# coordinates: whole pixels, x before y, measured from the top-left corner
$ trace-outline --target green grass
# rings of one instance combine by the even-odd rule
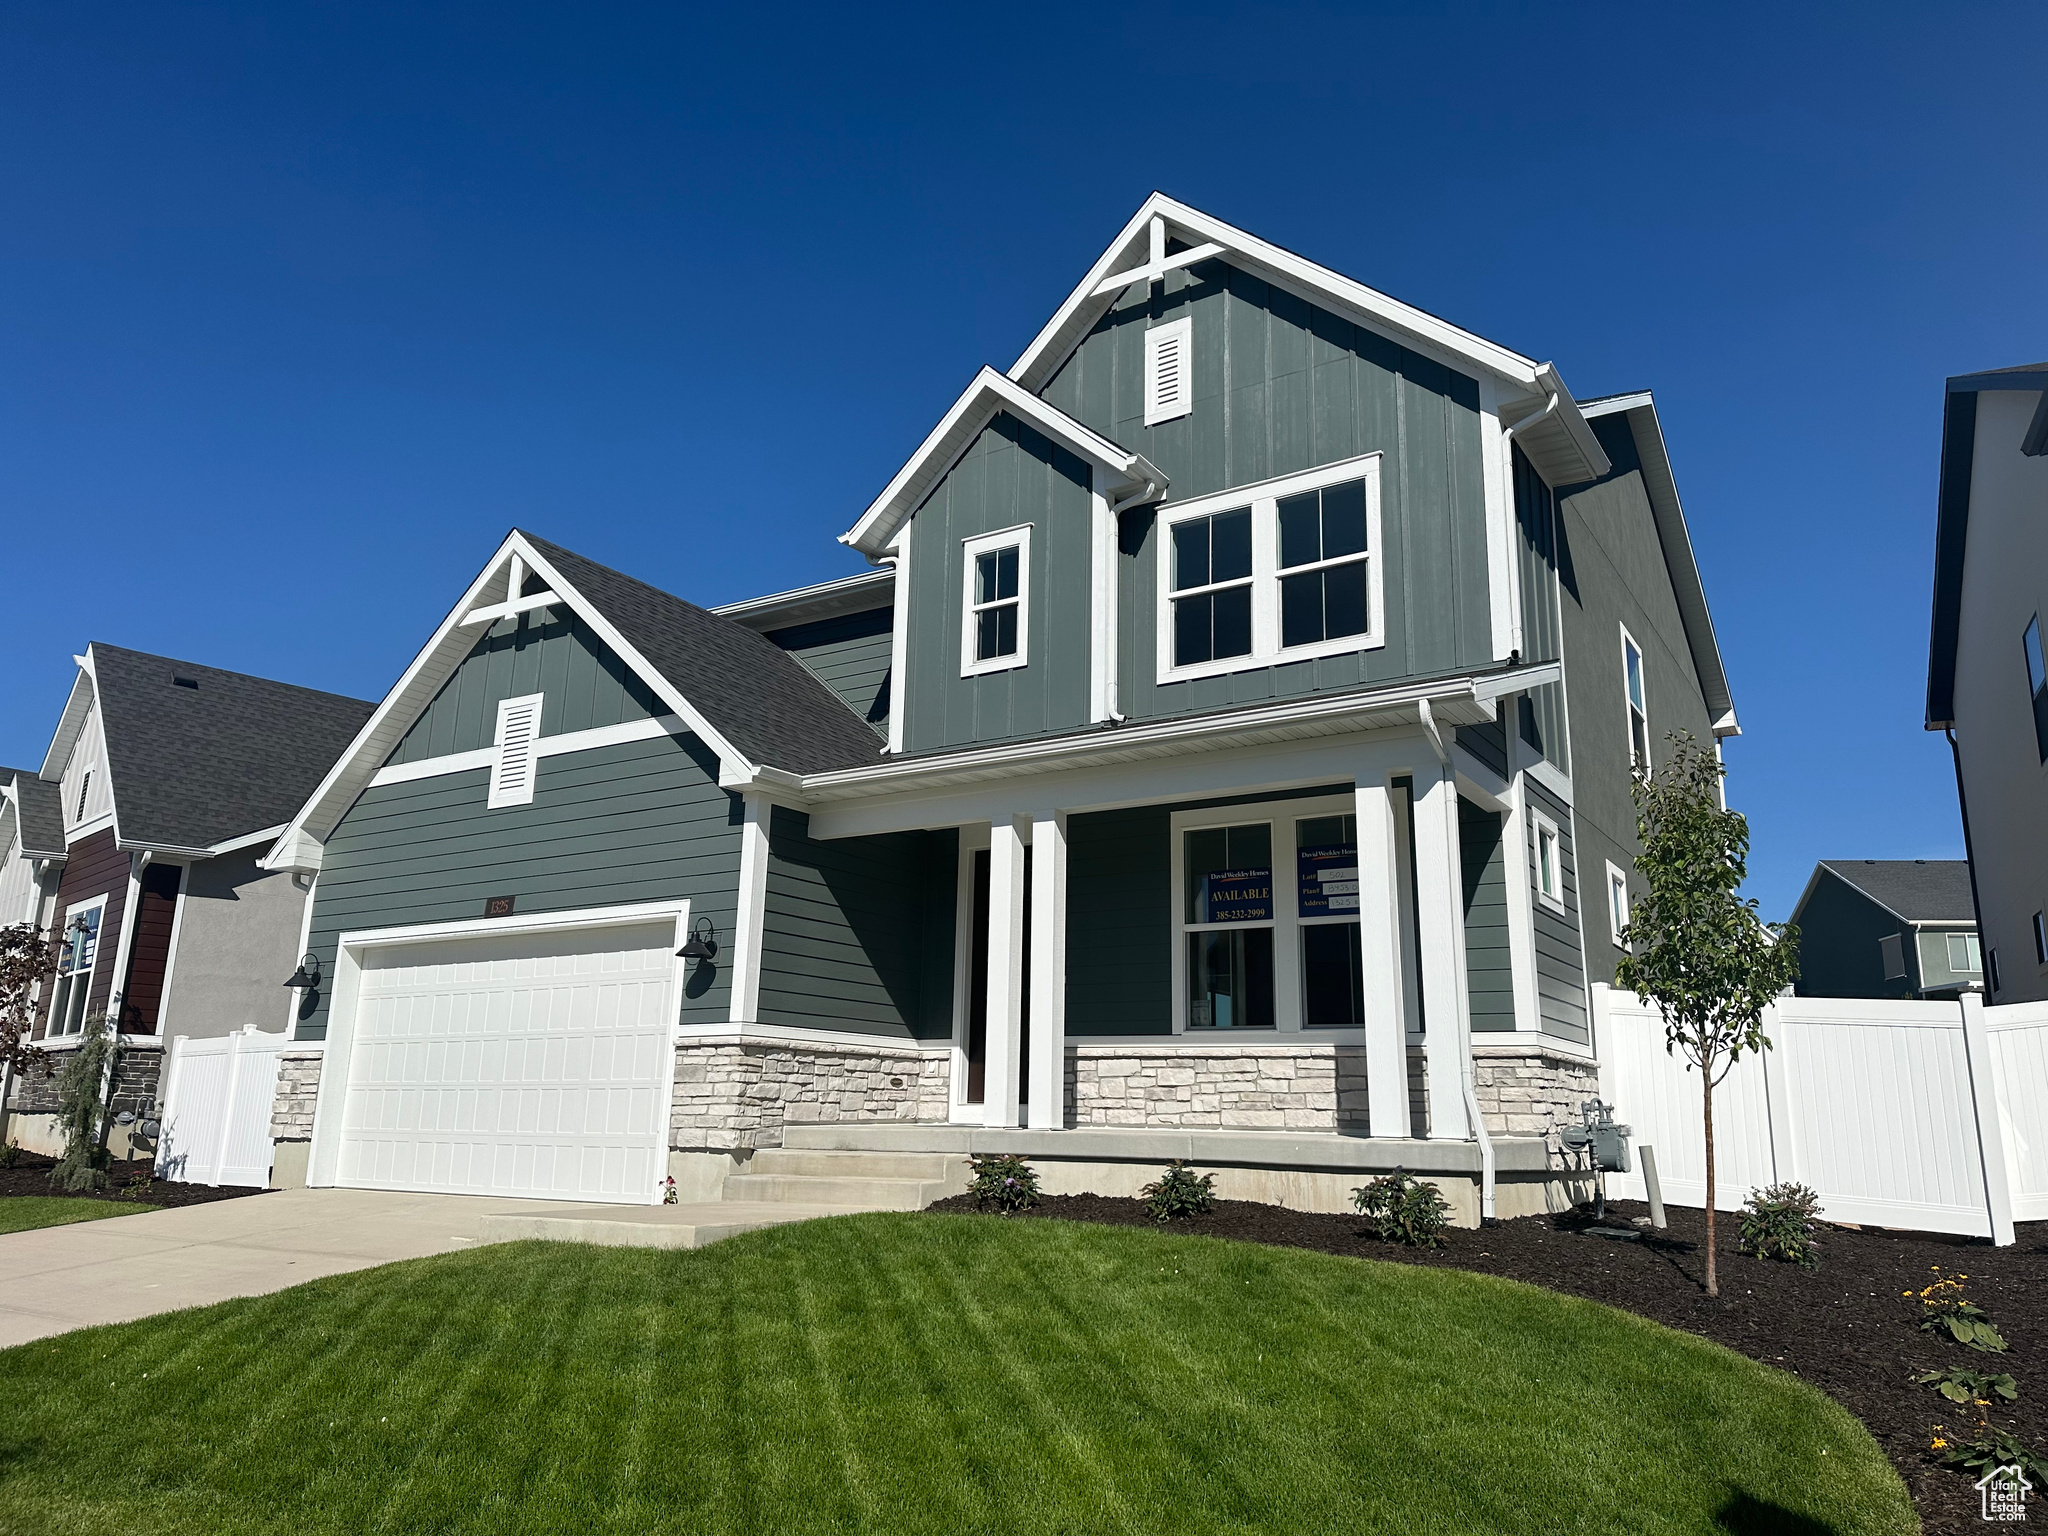
[[[0,1199],[0,1234],[102,1219],[152,1210],[158,1207],[140,1203],[118,1203],[106,1200],[64,1197],[16,1196]]]
[[[1716,1532],[1721,1511],[1744,1508],[1735,1528],[1901,1534],[1917,1528],[1905,1490],[1861,1425],[1815,1390],[1725,1350],[1607,1308],[1487,1277],[1082,1224],[877,1214],[783,1227],[689,1254],[522,1243],[324,1279],[283,1293],[58,1337],[0,1354],[0,1531],[47,1533],[655,1533],[1389,1533]]]

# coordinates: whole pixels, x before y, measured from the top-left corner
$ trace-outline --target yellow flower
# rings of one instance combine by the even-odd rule
[[[1931,1449],[1940,1450],[1947,1448],[1947,1441],[1938,1436],[1931,1441]]]

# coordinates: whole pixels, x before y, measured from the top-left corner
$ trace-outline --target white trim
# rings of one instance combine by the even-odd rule
[[[909,683],[908,663],[909,653],[910,566],[914,524],[906,519],[881,558],[894,568],[896,599],[892,605],[891,660],[888,684],[890,691],[888,723],[888,753],[901,754],[904,749],[905,721],[908,713]]]
[[[473,609],[460,620],[460,627],[468,628],[481,624],[494,624],[499,621],[526,612],[555,605],[561,601],[560,596],[551,590]],[[515,565],[514,585],[518,581]]]
[[[1091,471],[1091,569],[1090,721],[1094,723],[1123,719],[1119,711],[1118,589],[1119,585],[1118,518],[1102,488],[1102,474]]]
[[[160,986],[156,1035],[166,1036],[173,982],[186,902],[186,894],[191,867],[190,863],[178,862],[179,877],[174,899],[173,918],[167,941],[165,967]]]
[[[825,618],[866,612],[889,605],[894,599],[894,574],[885,567],[785,591],[715,606],[708,611],[762,632],[794,626]]]
[[[151,861],[149,853],[131,853],[126,896],[106,1007],[111,1029],[118,1033],[126,1002],[125,992],[135,930],[139,916],[142,873]]]
[[[205,851],[207,857],[218,857],[260,844],[275,842],[290,823],[285,823],[242,835],[210,846]]]
[[[1158,529],[1154,539],[1155,625],[1155,681],[1160,684],[1230,674],[1303,660],[1381,648],[1386,644],[1380,481],[1383,454],[1377,450],[1345,461],[1158,508]],[[1205,591],[1247,585],[1243,579],[1177,591],[1173,584],[1172,531],[1177,524],[1248,507],[1252,516],[1251,653],[1180,666],[1174,665],[1174,602]],[[1365,483],[1367,547],[1361,555],[1340,556],[1283,569],[1279,566],[1278,502],[1285,497],[1355,480]],[[1368,626],[1365,632],[1292,647],[1282,647],[1280,600],[1282,577],[1363,561],[1367,568]]]
[[[1545,905],[1561,916],[1567,911],[1563,901],[1562,842],[1559,825],[1542,810],[1531,810],[1530,817],[1532,828],[1532,841],[1527,853],[1530,863],[1530,876],[1535,896]],[[1544,842],[1547,837],[1551,844],[1550,875],[1556,886],[1555,892],[1546,887],[1544,876]]]
[[[316,892],[319,876],[316,870],[306,877],[307,882],[302,891],[302,912],[297,947],[291,959],[295,975],[297,966],[309,950]],[[287,1035],[295,1035],[299,1025],[299,1013],[305,988],[288,988],[287,1018],[285,1027]],[[287,875],[296,885],[301,875],[295,871]],[[333,979],[330,975],[327,979],[331,988]]]
[[[1615,948],[1625,948],[1622,932],[1627,923],[1618,917],[1614,895],[1617,881],[1621,889],[1623,906],[1632,919],[1632,901],[1628,893],[1627,876],[1612,860],[1606,860],[1605,865],[1606,884],[1604,893],[1610,928],[1610,937]]]
[[[1027,1123],[1031,1129],[1065,1129],[1067,1020],[1068,854],[1067,817],[1059,811],[1041,811],[1034,816],[1031,831],[1031,944],[1026,959],[1031,979]]]
[[[991,825],[986,1053],[984,1075],[984,1123],[999,1128],[1019,1125],[1022,1103],[1022,986],[1029,960],[1023,945],[1025,860],[1030,821],[1012,815],[997,820]]]
[[[1521,645],[1520,586],[1512,476],[1505,463],[1498,409],[1499,386],[1493,374],[1482,373],[1479,380],[1480,408],[1479,418],[1483,496],[1488,534],[1489,616],[1493,654],[1497,661],[1506,661]]]
[[[1568,807],[1574,805],[1574,795],[1571,777],[1546,758],[1539,756],[1524,765],[1523,772]],[[1515,734],[1519,737],[1518,728]]]
[[[1148,328],[1143,337],[1143,390],[1144,424],[1149,427],[1191,415],[1193,410],[1192,353],[1192,316],[1184,317]],[[1160,386],[1161,353],[1170,350],[1175,364],[1173,393],[1170,399],[1162,398]]]
[[[544,912],[496,918],[467,919],[343,932],[337,939],[338,948],[358,948],[508,934],[629,925],[654,922],[670,916],[686,923],[690,902],[687,897],[662,901]],[[679,928],[677,946],[687,937],[687,928]]]
[[[490,809],[529,805],[534,800],[539,762],[533,746],[539,736],[544,708],[544,694],[537,693],[500,699],[497,704],[492,773],[486,803]]]
[[[1016,670],[1029,665],[1029,638],[1031,599],[1031,553],[1032,525],[1027,523],[963,539],[961,610],[961,674],[962,678]],[[978,558],[1013,547],[1017,550],[1017,590],[1014,599],[993,599],[987,604],[977,602],[976,584]],[[983,609],[1003,606],[1013,601],[1017,610],[1015,651],[986,658],[977,658],[977,617]]]
[[[689,727],[680,717],[669,714],[575,732],[541,736],[533,742],[531,750],[535,759],[687,733]],[[383,767],[369,779],[369,788],[492,767],[497,759],[497,747],[488,747]]]
[[[84,971],[73,976],[84,975],[85,1007],[79,1012],[80,1030],[56,1034],[57,1012],[57,991],[64,978],[61,973],[53,973],[49,981],[51,995],[49,1011],[44,1020],[43,1040],[34,1041],[37,1045],[74,1038],[82,1032],[82,1025],[89,1009],[91,991],[106,938],[104,930],[105,909],[112,892],[103,892],[66,905],[61,912],[58,926],[60,942],[76,917],[96,909],[101,916],[95,926],[92,961]],[[70,998],[67,993],[65,1000],[68,1009]],[[118,1017],[113,1022],[117,1033]]]
[[[1654,738],[1651,730],[1647,696],[1647,659],[1643,649],[1630,632],[1625,622],[1619,622],[1618,629],[1621,646],[1622,676],[1624,699],[1624,721],[1631,770],[1647,776],[1654,769]],[[1635,654],[1637,678],[1642,694],[1640,708],[1643,724],[1643,760],[1638,762],[1634,715],[1639,707],[1630,695],[1629,658],[1631,651]]]
[[[70,847],[81,841],[102,831],[116,830],[115,814],[112,808],[88,821],[69,827],[66,833],[67,854]]]
[[[836,1051],[861,1051],[876,1055],[913,1055],[934,1059],[943,1057],[950,1048],[947,1043],[824,1029],[753,1022],[679,1025],[674,1033],[677,1046],[700,1046],[763,1043],[828,1047]]]
[[[974,922],[974,892],[975,854],[991,847],[991,822],[985,821],[959,826],[956,883],[952,1049],[949,1094],[949,1123],[985,1124],[986,1103],[972,1103],[967,1099],[969,1034],[972,1008],[971,966]]]
[[[1504,863],[1510,849],[1521,868],[1511,870],[1504,886],[1516,1025],[1519,1032],[1541,1032],[1541,981],[1535,939],[1533,882],[1530,876],[1529,853],[1531,846],[1530,811],[1526,769],[1513,774],[1503,828]],[[1511,768],[1529,748],[1520,739],[1518,729],[1511,726],[1506,735]]]
[[[761,793],[744,794],[740,860],[730,976],[730,1019],[734,1025],[758,1022],[765,918],[765,897],[772,805]]]

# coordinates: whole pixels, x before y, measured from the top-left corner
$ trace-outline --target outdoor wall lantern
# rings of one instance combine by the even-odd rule
[[[711,960],[718,952],[715,926],[710,918],[703,917],[696,920],[689,938],[677,952],[678,957],[700,960]]]
[[[297,970],[282,984],[289,989],[314,988],[320,982],[321,964],[317,955],[309,952],[301,958]]]

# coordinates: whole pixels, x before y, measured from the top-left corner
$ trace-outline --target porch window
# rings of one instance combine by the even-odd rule
[[[964,540],[963,580],[962,676],[969,676],[1013,669],[1027,664],[1028,652],[1030,526],[1026,525]]]
[[[1183,834],[1183,928],[1187,973],[1188,1029],[1274,1028],[1274,914],[1271,824],[1262,822],[1187,830]]]
[[[1359,871],[1355,815],[1301,818],[1296,822],[1297,908],[1300,927],[1303,1027],[1360,1027],[1364,1021],[1364,986],[1359,911]]]
[[[101,896],[89,905],[68,909],[63,931],[48,1031],[50,1039],[80,1034],[96,965],[98,936],[106,898]]]

